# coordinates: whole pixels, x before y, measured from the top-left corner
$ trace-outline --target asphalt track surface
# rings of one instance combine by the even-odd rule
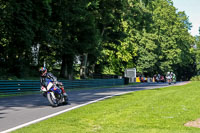
[[[0,98],[0,131],[1,133],[8,132],[12,131],[18,128],[43,120],[56,115],[55,113],[61,112],[62,113],[88,104],[109,98],[116,95],[119,95],[135,91],[139,91],[149,89],[153,89],[165,87],[169,86],[167,83],[142,83],[144,84],[136,85],[132,85],[122,87],[108,88],[93,89],[85,90],[76,90],[67,92],[69,96],[70,104],[71,105],[66,105],[55,107],[51,107],[47,99],[40,94],[30,95],[12,97],[4,98]],[[189,82],[177,82],[175,85],[179,85],[183,85]],[[171,87],[175,84],[172,84]]]

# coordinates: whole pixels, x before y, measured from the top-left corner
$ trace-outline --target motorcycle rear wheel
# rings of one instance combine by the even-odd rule
[[[53,107],[57,107],[58,105],[58,101],[55,99],[53,97],[51,93],[47,93],[47,98],[50,103]]]
[[[64,100],[62,104],[64,105],[68,104],[69,98],[68,100],[68,96],[64,96]]]

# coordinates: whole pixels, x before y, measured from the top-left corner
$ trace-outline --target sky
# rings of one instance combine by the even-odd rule
[[[174,4],[174,7],[176,7],[178,11],[185,11],[186,14],[189,18],[189,22],[193,23],[192,24],[192,27],[190,31],[188,31],[192,34],[190,35],[196,36],[194,35],[199,35],[200,19],[200,0],[172,0]]]

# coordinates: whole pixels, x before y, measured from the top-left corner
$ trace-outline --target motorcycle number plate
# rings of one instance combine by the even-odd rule
[[[45,87],[41,87],[41,90],[45,92],[46,90],[46,88]]]
[[[51,82],[50,81],[47,87],[47,89],[48,91],[51,87],[52,89],[53,83]]]

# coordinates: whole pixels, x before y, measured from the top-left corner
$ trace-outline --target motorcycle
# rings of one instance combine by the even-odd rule
[[[68,96],[64,96],[62,91],[59,87],[62,87],[60,86],[58,87],[58,86],[50,80],[48,81],[46,81],[47,87],[41,86],[41,91],[42,91],[44,96],[47,97],[48,100],[51,105],[51,106],[56,107],[61,104],[68,104]]]
[[[176,77],[174,73],[172,77],[172,81],[175,85],[176,83]]]
[[[172,79],[171,75],[167,75],[169,76],[166,76],[167,81],[169,85],[171,84],[172,80]]]

